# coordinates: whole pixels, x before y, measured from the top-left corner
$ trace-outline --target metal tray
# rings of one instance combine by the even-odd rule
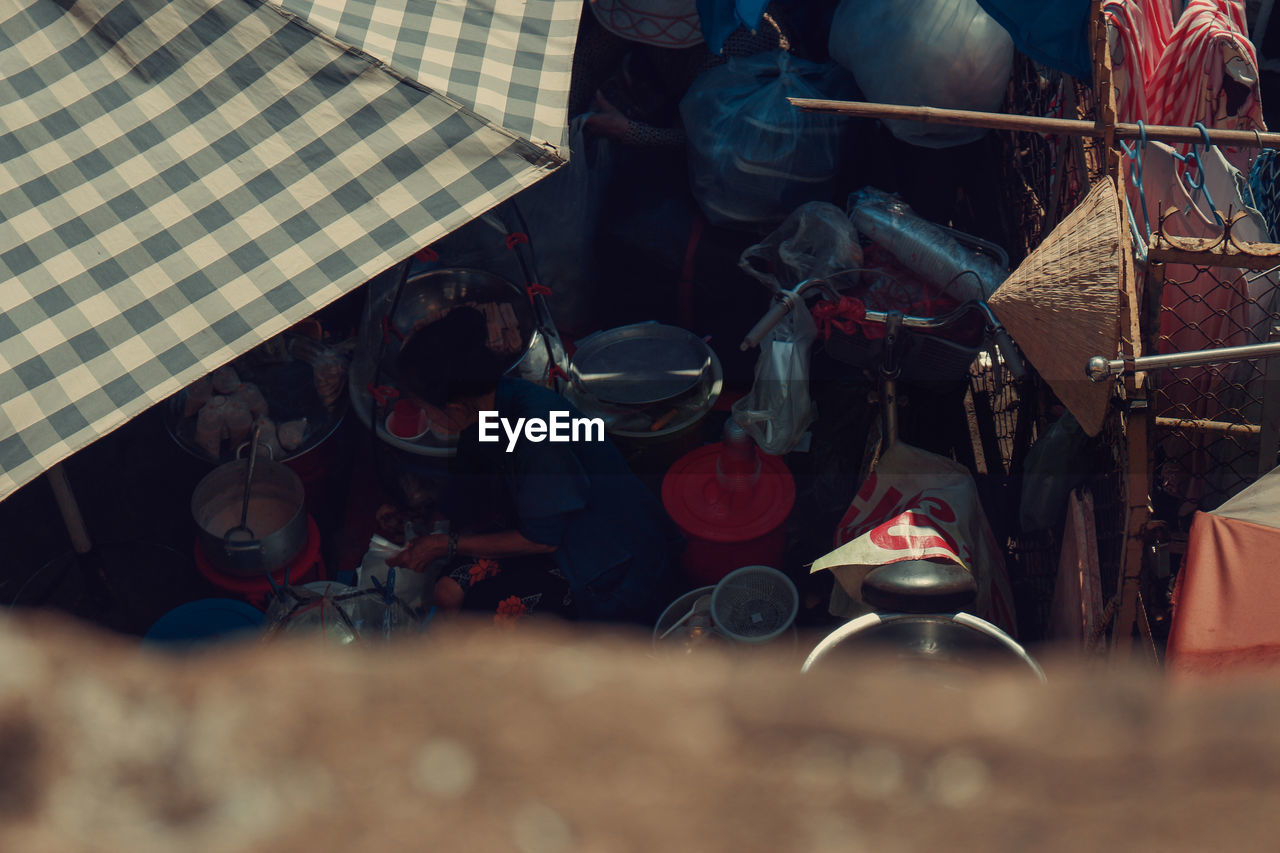
[[[711,370],[712,352],[703,340],[685,329],[654,323],[641,323],[596,333],[579,342],[570,364],[569,377],[577,389],[602,403],[626,406],[646,406],[677,398],[699,385]]]

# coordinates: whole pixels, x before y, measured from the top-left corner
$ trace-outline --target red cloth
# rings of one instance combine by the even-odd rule
[[[1208,513],[1197,513],[1191,530],[1185,562],[1178,579],[1166,663],[1168,671],[1182,677],[1240,673],[1244,669],[1280,671],[1280,545],[1280,529]]]
[[[1201,121],[1206,127],[1239,130],[1265,130],[1259,91],[1256,81],[1241,105],[1230,104],[1225,81],[1227,65],[1237,66],[1246,77],[1258,81],[1256,50],[1248,38],[1244,4],[1238,0],[1190,0],[1175,27],[1151,78],[1145,82],[1151,124],[1188,126]],[[1253,150],[1223,147],[1228,160],[1247,173]],[[1184,154],[1189,146],[1183,145],[1178,148]]]
[[[1161,58],[1172,36],[1173,22],[1169,0],[1104,0],[1103,9],[1108,22],[1117,33],[1118,43],[1113,48],[1112,56],[1115,81],[1117,86],[1117,118],[1122,122],[1151,121],[1147,95],[1147,85],[1154,79]]]

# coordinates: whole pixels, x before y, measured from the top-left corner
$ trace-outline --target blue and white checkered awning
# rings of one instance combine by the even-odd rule
[[[286,0],[283,8],[250,0],[3,0],[0,4],[0,498],[195,379],[257,345],[554,170],[567,156],[563,142],[570,65],[581,3],[571,0]]]

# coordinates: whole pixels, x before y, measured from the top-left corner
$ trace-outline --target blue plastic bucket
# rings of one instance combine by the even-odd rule
[[[245,602],[227,598],[207,598],[184,604],[168,612],[153,624],[143,637],[144,642],[168,645],[196,645],[227,639],[241,639],[261,631],[264,617],[260,611]]]

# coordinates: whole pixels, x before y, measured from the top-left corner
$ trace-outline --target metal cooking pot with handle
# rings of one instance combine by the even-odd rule
[[[254,533],[253,539],[227,540],[226,533],[239,524],[244,499],[245,481],[248,459],[238,459],[219,466],[201,480],[192,494],[191,511],[198,528],[200,544],[211,563],[220,570],[235,576],[256,576],[279,568],[295,558],[306,544],[308,523],[305,508],[305,492],[300,478],[287,465],[258,457],[251,484],[246,526]]]

